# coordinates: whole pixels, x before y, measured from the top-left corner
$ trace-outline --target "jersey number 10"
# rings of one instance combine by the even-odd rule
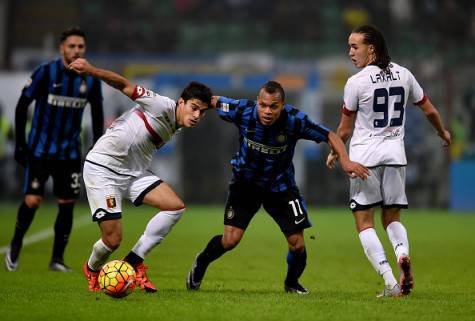
[[[389,90],[385,88],[381,88],[375,89],[374,93],[373,108],[374,112],[379,113],[383,113],[383,118],[374,119],[374,128],[383,128],[388,126],[392,127],[401,126],[403,123],[404,112],[405,98],[405,91],[403,87],[390,87]],[[398,117],[392,118],[388,121],[389,100],[389,96],[400,96],[399,101],[396,97],[394,104],[393,109],[400,112]]]

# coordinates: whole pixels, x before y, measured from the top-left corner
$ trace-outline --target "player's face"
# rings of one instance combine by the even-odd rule
[[[262,89],[261,90],[257,99],[258,107],[258,114],[260,122],[265,126],[269,126],[276,122],[277,119],[279,118],[284,106],[284,102],[282,100],[281,95],[277,92],[271,94]]]
[[[371,63],[374,59],[374,55],[373,51],[374,51],[373,45],[369,45],[364,43],[364,35],[360,33],[351,33],[349,37],[348,43],[349,47],[349,55],[352,62],[357,68],[361,68],[365,67]]]
[[[75,60],[79,58],[83,58],[85,55],[86,47],[84,38],[80,36],[73,35],[66,38],[60,45],[60,52],[63,58],[64,64],[67,66]]]
[[[178,101],[177,122],[180,127],[192,128],[197,125],[200,120],[202,119],[205,113],[209,106],[205,103],[198,99],[194,98],[189,100],[185,102],[181,97]]]

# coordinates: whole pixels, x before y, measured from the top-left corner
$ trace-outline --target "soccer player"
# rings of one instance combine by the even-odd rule
[[[169,140],[181,128],[191,128],[198,124],[211,102],[211,90],[205,85],[195,82],[190,83],[183,91],[177,102],[145,88],[133,84],[123,77],[113,72],[95,67],[82,58],[71,63],[70,68],[82,74],[87,74],[101,79],[136,102],[137,106],[125,113],[115,121],[87,155],[84,167],[84,180],[93,221],[98,222],[102,237],[94,244],[89,260],[85,262],[83,270],[88,280],[90,291],[99,291],[97,278],[98,272],[114,250],[119,247],[122,237],[122,198],[128,199],[138,206],[144,203],[160,210],[148,223],[143,234],[124,260],[130,263],[136,270],[136,278],[140,287],[148,292],[157,292],[157,287],[147,278],[146,267],[143,262],[146,255],[164,239],[185,211],[185,205],[169,185],[148,170],[155,152]]]
[[[451,135],[443,126],[440,115],[409,70],[391,61],[383,34],[373,26],[366,25],[355,28],[351,33],[348,42],[350,59],[361,71],[349,78],[344,90],[344,102],[341,119],[337,133],[345,143],[351,135],[350,149],[350,159],[369,167],[371,174],[368,180],[355,179],[350,181],[350,199],[349,206],[352,211],[361,243],[368,259],[379,275],[383,276],[385,287],[379,297],[409,295],[413,287],[413,279],[407,231],[400,221],[400,209],[409,207],[405,192],[406,158],[404,144],[405,109],[408,103],[418,105],[447,147],[451,142]],[[374,209],[377,205],[382,208],[381,216],[382,224],[388,235],[394,249],[401,274],[398,284],[386,257],[383,247],[374,228]],[[327,165],[332,169],[338,157],[332,150],[327,159]]]
[[[84,32],[77,28],[71,28],[61,34],[59,48],[62,57],[41,65],[36,69],[23,89],[16,108],[15,121],[16,146],[14,155],[17,162],[25,168],[24,199],[18,210],[17,219],[14,234],[5,257],[6,270],[13,271],[17,270],[24,236],[42,202],[46,182],[51,175],[54,185],[54,193],[58,200],[58,212],[54,228],[55,235],[52,256],[49,269],[54,271],[67,272],[71,270],[64,262],[64,252],[72,229],[74,204],[80,192],[81,158],[81,142],[80,138],[82,118],[85,106],[89,103],[92,115],[93,138],[94,142],[102,135],[104,118],[103,113],[101,85],[100,81],[94,77],[80,75],[66,67],[75,59],[86,56],[86,37]],[[33,100],[36,102],[27,144],[25,137],[28,107]]]
[[[281,85],[274,81],[269,81],[260,90],[256,101],[244,99],[237,100],[224,97],[213,97],[212,104],[218,111],[219,116],[224,120],[235,124],[239,131],[239,150],[232,160],[233,176],[229,186],[229,191],[224,214],[224,234],[213,236],[202,252],[197,255],[187,278],[187,287],[190,291],[199,289],[206,270],[210,263],[237,246],[252,218],[262,205],[278,225],[288,242],[287,275],[284,284],[285,291],[301,294],[309,293],[298,281],[305,268],[307,256],[304,240],[304,229],[311,226],[307,214],[306,204],[297,187],[294,176],[294,169],[292,161],[296,144],[299,139],[313,140],[317,143],[327,142],[340,157],[342,167],[348,175],[366,178],[367,169],[359,164],[350,161],[340,137],[326,128],[313,122],[308,116],[285,102],[285,92]]]

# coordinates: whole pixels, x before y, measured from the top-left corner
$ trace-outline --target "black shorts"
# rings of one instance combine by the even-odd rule
[[[286,235],[290,235],[312,226],[308,218],[306,205],[296,186],[283,192],[271,192],[251,183],[242,181],[232,181],[229,186],[229,190],[225,208],[224,220],[224,224],[236,227],[245,230],[253,217],[262,205],[266,211],[274,220],[279,226],[282,232]]]
[[[25,194],[30,194],[43,196],[46,182],[50,176],[53,178],[53,191],[55,196],[62,199],[76,199],[78,198],[81,186],[80,180],[81,170],[81,159],[73,160],[54,160],[34,158],[29,158],[25,171],[24,188],[23,190]]]

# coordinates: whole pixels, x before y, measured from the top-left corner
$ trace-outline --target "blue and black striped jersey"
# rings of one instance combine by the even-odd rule
[[[260,123],[257,111],[257,102],[245,99],[236,100],[220,96],[217,106],[218,114],[222,119],[233,123],[239,128],[239,149],[231,161],[235,178],[253,182],[274,192],[284,191],[296,185],[294,169],[292,161],[296,144],[299,139],[313,140],[317,143],[328,140],[329,129],[310,120],[308,116],[294,107],[286,104],[278,120],[270,126],[265,126]]]
[[[29,103],[35,99],[35,107],[28,139],[28,147],[32,155],[39,158],[63,160],[78,159],[81,155],[81,143],[80,136],[83,111],[89,101],[93,114],[97,114],[103,117],[102,104],[102,93],[100,80],[87,75],[81,75],[66,69],[61,58],[39,66],[32,75],[30,81],[23,89],[21,97]]]

